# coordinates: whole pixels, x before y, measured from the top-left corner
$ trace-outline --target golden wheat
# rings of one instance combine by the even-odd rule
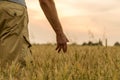
[[[100,46],[95,46],[91,47],[87,46],[71,45],[69,45],[68,52],[64,54],[65,53],[58,53],[55,51],[55,47],[56,46],[48,44],[50,45],[33,45],[32,49],[33,53],[32,57],[33,63],[31,63],[29,62],[30,56],[27,56],[26,61],[27,66],[21,69],[19,64],[14,64],[14,63],[3,70],[0,71],[0,80],[120,80],[120,47],[107,47],[107,48]]]

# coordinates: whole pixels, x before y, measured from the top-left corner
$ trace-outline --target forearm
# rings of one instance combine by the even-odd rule
[[[52,0],[43,0],[45,1],[39,0],[40,2],[41,7],[49,22],[54,30],[56,34],[63,34],[63,32],[61,24],[59,20],[55,6],[54,1]]]

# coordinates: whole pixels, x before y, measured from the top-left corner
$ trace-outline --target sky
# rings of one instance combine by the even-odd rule
[[[60,21],[62,25],[64,32],[68,38],[70,42],[68,43],[76,43],[81,44],[84,42],[86,42],[91,41],[96,42],[100,39],[104,42],[107,37],[108,41],[108,44],[113,46],[114,42],[118,41],[120,42],[120,20],[120,1],[118,0],[54,0],[56,5],[56,6]],[[28,10],[29,18],[29,31],[30,39],[31,43],[41,43],[39,44],[46,43],[55,43],[56,41],[56,36],[45,16],[39,4],[38,0],[26,0]]]

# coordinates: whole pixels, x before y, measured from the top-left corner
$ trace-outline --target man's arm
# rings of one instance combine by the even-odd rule
[[[67,50],[67,44],[68,40],[64,34],[63,31],[61,24],[58,17],[56,9],[55,4],[53,0],[39,0],[41,7],[48,20],[56,34],[57,44],[57,46],[56,51],[57,49],[59,53],[61,50],[62,49],[65,53]]]

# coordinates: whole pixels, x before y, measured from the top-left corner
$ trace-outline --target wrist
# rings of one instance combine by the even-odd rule
[[[63,35],[64,34],[63,31],[58,32],[60,31],[56,32],[56,35],[60,36],[58,35]]]

